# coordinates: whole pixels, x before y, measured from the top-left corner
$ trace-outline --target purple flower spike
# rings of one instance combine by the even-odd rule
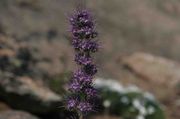
[[[93,86],[93,80],[94,76],[97,72],[97,68],[93,61],[92,54],[93,53],[97,52],[99,48],[99,45],[96,38],[98,34],[95,29],[95,24],[90,13],[88,11],[84,10],[77,10],[72,16],[69,20],[71,25],[72,44],[75,50],[75,62],[79,65],[79,69],[74,72],[69,87],[69,91],[71,96],[75,96],[78,100],[73,99],[69,99],[67,103],[67,109],[71,110],[72,109],[82,114],[86,114],[89,112],[93,111],[95,106],[95,100],[97,96],[98,98],[97,91]]]

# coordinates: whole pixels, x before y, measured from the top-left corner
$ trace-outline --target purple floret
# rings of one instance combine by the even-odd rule
[[[72,33],[74,38],[83,39],[91,39],[96,37],[97,35],[97,33],[94,29],[86,27],[84,28],[76,28],[76,27],[72,29]]]
[[[90,98],[98,96],[97,95],[97,90],[95,88],[91,87],[87,88],[85,88],[84,91],[86,93],[87,97],[91,97]]]
[[[93,76],[94,75],[97,73],[97,69],[96,65],[92,64],[89,64],[83,67],[83,68],[85,72],[89,75]]]
[[[73,92],[77,92],[81,91],[82,87],[80,82],[74,81],[72,81],[69,86],[69,90],[71,90]]]
[[[80,102],[78,106],[77,107],[81,112],[86,113],[92,111],[93,108],[91,103],[85,102]]]
[[[98,45],[97,41],[89,40],[82,40],[75,38],[74,38],[72,42],[72,44],[77,51],[90,52],[97,52],[99,48],[99,43]]]
[[[73,110],[73,109],[77,108],[78,103],[79,103],[77,99],[73,98],[70,98],[67,102],[67,107],[69,110]]]
[[[92,63],[93,62],[91,57],[86,55],[87,54],[81,53],[77,53],[75,56],[75,61],[80,65],[87,65]]]
[[[86,52],[86,51],[93,52],[97,52],[99,47],[98,43],[95,41],[82,41],[80,45],[80,49]]]
[[[85,10],[81,11],[76,11],[72,17],[70,18],[70,22],[73,27],[76,27],[78,28],[81,27],[79,28],[84,27],[92,27],[90,28],[94,27],[94,25],[91,15]]]
[[[73,80],[80,82],[82,83],[80,84],[90,84],[92,81],[93,77],[88,75],[82,70],[77,70],[73,75]]]
[[[80,45],[82,41],[81,39],[73,38],[72,43],[73,46],[76,50],[80,50]]]

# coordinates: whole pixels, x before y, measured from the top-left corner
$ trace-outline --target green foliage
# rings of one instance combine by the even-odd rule
[[[142,94],[140,93],[135,92],[121,93],[123,94],[116,92],[109,91],[106,91],[102,92],[102,97],[105,101],[106,100],[110,101],[110,107],[108,107],[111,114],[115,114],[124,117],[124,119],[133,119],[139,115],[141,115],[146,118],[143,119],[164,119],[164,115],[163,112],[160,107],[158,103],[154,100],[149,99]],[[138,103],[140,104],[139,107],[136,107],[134,103]]]
[[[72,72],[65,72],[60,74],[56,76],[55,75],[53,79],[49,80],[49,84],[48,82],[50,88],[55,92],[61,95],[65,93],[65,83],[66,85],[69,79],[70,79],[71,73]]]
[[[159,103],[155,100],[153,96],[152,97],[149,93],[145,93],[139,90],[131,90],[124,88],[117,90],[117,91],[112,88],[114,86],[110,87],[101,85],[99,88],[101,92],[101,95],[103,102],[104,109],[110,113],[110,114],[115,115],[122,117],[124,118],[122,119],[165,119],[164,113]],[[108,101],[109,105],[106,104]]]

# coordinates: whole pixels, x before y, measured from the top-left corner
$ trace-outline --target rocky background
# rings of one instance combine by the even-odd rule
[[[0,112],[0,119],[57,119],[61,118],[64,119],[73,114],[65,110],[62,105],[63,99],[65,92],[64,85],[74,68],[73,57],[73,50],[70,45],[70,41],[68,32],[68,23],[67,18],[75,7],[77,0],[0,0]],[[164,113],[167,119],[180,119],[180,56],[179,52],[180,48],[180,0],[97,0],[87,0],[87,7],[92,10],[95,16],[100,34],[99,38],[102,45],[101,51],[97,54],[96,59],[100,71],[97,77],[101,77],[104,79],[114,79],[125,86],[134,85],[138,86],[141,90],[149,92],[153,94]],[[113,113],[107,113],[106,110],[91,119],[99,119],[103,118],[112,119],[120,118],[128,119],[133,117],[128,117],[122,112],[118,116]],[[148,117],[145,119],[162,119],[156,118]],[[114,109],[111,107],[110,112]]]

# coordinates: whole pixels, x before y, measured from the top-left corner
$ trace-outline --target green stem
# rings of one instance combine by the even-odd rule
[[[80,119],[83,119],[83,115],[80,115]]]

